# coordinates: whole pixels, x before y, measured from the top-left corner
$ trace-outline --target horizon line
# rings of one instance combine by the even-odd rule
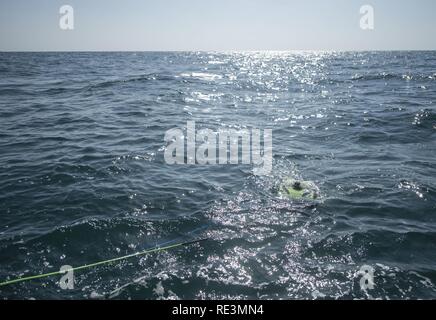
[[[0,53],[130,53],[128,52],[135,53],[141,52],[148,53],[172,53],[193,52],[222,53],[233,52],[231,53],[239,52],[243,53],[244,52],[275,52],[279,53],[281,52],[285,53],[287,52],[291,53],[306,52],[431,52],[436,51],[436,49],[363,49],[358,49],[354,50],[346,49],[301,49],[279,50],[270,50],[266,49],[252,50],[251,49],[245,50],[206,50],[202,49],[198,50],[193,49],[189,50],[132,50],[126,49],[128,50],[0,50]]]

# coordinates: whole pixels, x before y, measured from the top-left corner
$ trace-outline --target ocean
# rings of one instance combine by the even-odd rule
[[[390,52],[148,52],[0,53],[0,282],[27,276],[59,271],[62,266],[74,267],[127,255],[151,248],[200,239],[204,240],[74,272],[74,288],[63,289],[59,284],[60,274],[0,287],[0,299],[398,299],[436,299],[436,52]],[[168,164],[164,157],[166,148],[165,133],[172,128],[184,129],[190,120],[200,129],[272,129],[272,170],[266,175],[255,175],[251,164]],[[278,196],[277,187],[286,178],[313,182],[320,192],[316,201]],[[374,285],[362,285],[363,271],[369,272]]]

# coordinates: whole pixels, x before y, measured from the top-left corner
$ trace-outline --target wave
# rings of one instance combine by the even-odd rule
[[[386,80],[402,80],[406,81],[427,80],[436,80],[436,74],[409,74],[391,73],[387,73],[383,72],[381,73],[377,73],[357,74],[352,77],[351,76],[351,80],[356,81],[365,81]]]

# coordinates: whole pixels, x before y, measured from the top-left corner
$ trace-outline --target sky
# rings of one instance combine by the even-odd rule
[[[194,50],[219,51],[242,50],[436,50],[436,0],[221,0],[36,0],[0,0],[0,51],[175,51]],[[62,30],[59,25],[60,7],[67,4],[74,8],[74,30]],[[374,8],[374,30],[362,30],[359,23],[361,18],[360,7],[368,4]]]

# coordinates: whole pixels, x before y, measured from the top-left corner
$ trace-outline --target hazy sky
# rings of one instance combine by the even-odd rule
[[[436,49],[436,0],[244,0],[46,0],[0,0],[0,50],[32,50],[36,51],[55,50],[267,50],[351,50]],[[375,13],[375,29],[371,31],[361,30],[359,26],[360,15],[359,8],[366,4],[373,5]],[[74,9],[75,30],[61,30],[59,26],[59,7],[69,3]]]

